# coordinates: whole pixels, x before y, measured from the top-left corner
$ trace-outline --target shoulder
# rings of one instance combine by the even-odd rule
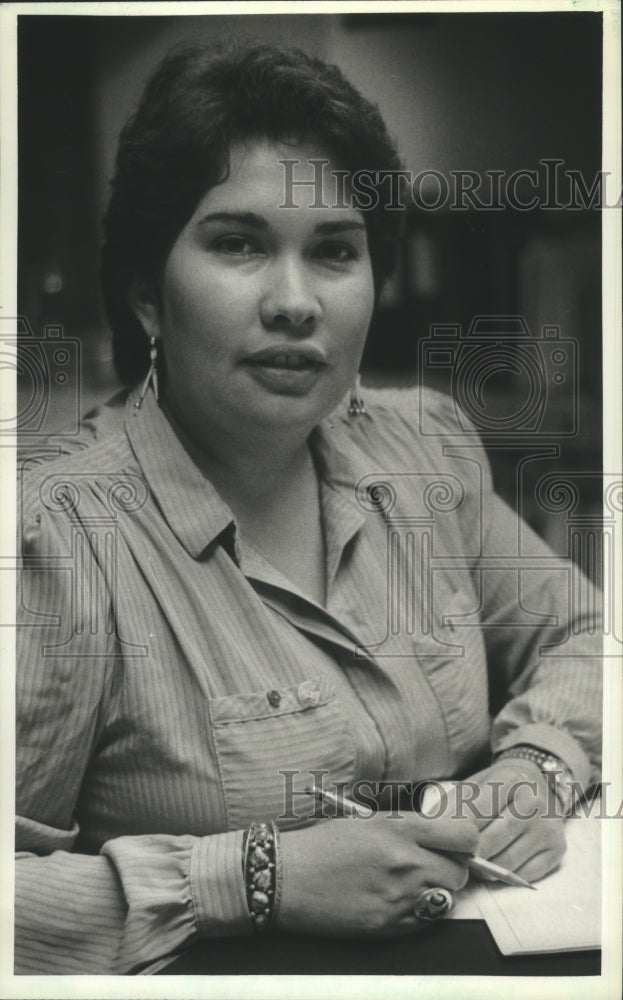
[[[409,464],[420,461],[445,464],[447,444],[469,444],[478,448],[481,442],[475,429],[459,411],[451,397],[444,393],[426,387],[378,389],[364,388],[366,415],[353,418],[348,416],[347,407],[343,406],[332,417],[349,440],[351,446],[361,448],[368,457]]]
[[[24,436],[20,442],[19,455],[22,465],[30,470],[45,463],[68,459],[72,456],[82,454],[87,450],[125,436],[125,418],[128,390],[124,390],[111,397],[108,401],[93,408],[82,416],[79,432],[63,428],[41,439],[34,440]]]
[[[48,548],[59,534],[65,535],[64,526],[84,512],[98,513],[107,503],[111,488],[127,477],[136,478],[139,470],[125,431],[125,394],[121,394],[84,416],[79,435],[66,436],[61,433],[51,436],[40,444],[21,448],[18,460],[18,528],[26,549]]]
[[[447,394],[426,387],[414,388],[371,389],[366,391],[366,406],[372,415],[390,420],[395,427],[401,429],[405,427],[421,437],[437,434],[446,436],[461,433],[454,401]]]
[[[333,440],[343,460],[344,472],[338,473],[340,480],[361,489],[363,484],[378,477],[391,487],[404,511],[410,515],[415,510],[429,510],[432,496],[449,529],[468,537],[473,534],[478,526],[484,496],[492,493],[493,487],[487,456],[474,426],[464,423],[450,396],[427,388],[366,390],[364,386],[365,415],[349,418],[347,406],[342,406],[331,419]]]

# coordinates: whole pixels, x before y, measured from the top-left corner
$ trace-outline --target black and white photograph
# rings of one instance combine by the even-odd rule
[[[620,7],[612,2],[428,3],[51,3],[3,5],[1,366],[3,761],[2,995],[9,997],[462,997],[619,997],[621,992],[622,618]]]

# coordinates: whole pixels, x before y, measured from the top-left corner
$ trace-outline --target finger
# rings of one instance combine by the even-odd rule
[[[506,798],[505,789],[488,783],[484,783],[473,790],[470,784],[466,783],[467,787],[463,791],[464,809],[469,809],[480,832],[484,830],[499,817],[506,804]],[[467,799],[469,794],[471,798]]]
[[[534,857],[540,854],[546,854],[553,859],[552,864],[557,863],[565,851],[564,833],[552,830],[550,824],[546,825],[546,821],[541,821],[517,837],[503,849],[488,855],[490,860],[519,874],[523,865],[527,864]],[[535,864],[535,868],[541,873],[539,877],[546,873],[545,868],[541,869],[540,864]]]
[[[431,817],[438,817],[441,815],[454,815],[455,812],[452,807],[455,797],[455,788],[452,782],[445,781],[443,782],[430,782],[424,789],[420,803],[419,810],[424,816]]]
[[[507,813],[504,813],[480,832],[479,842],[476,854],[484,858],[500,863],[499,855],[510,848],[513,843],[523,834],[523,826]]]
[[[555,870],[560,864],[564,851],[557,852],[550,849],[540,851],[515,870],[518,874],[527,881],[532,883],[541,879]]]
[[[554,869],[559,862],[562,852],[547,848],[534,849],[534,845],[527,844],[525,841],[516,841],[509,849],[495,858],[495,863],[503,866],[519,875],[527,881],[531,882],[542,877]]]
[[[458,854],[438,853],[431,849],[427,849],[418,844],[414,844],[409,852],[405,852],[405,857],[401,860],[399,879],[399,896],[403,904],[408,904],[409,900],[421,893],[425,889],[437,886],[453,891],[457,891],[465,886],[469,876],[468,862],[470,854]]]
[[[480,832],[478,852],[481,856],[498,862],[496,855],[509,848],[516,840],[528,836],[534,844],[540,839],[542,846],[549,846],[557,835],[558,823],[554,820],[545,821],[536,813],[533,801],[523,802],[523,808],[516,808],[516,803],[511,803],[501,811],[498,817]]]
[[[448,818],[471,819],[480,828],[498,815],[499,808],[494,809],[491,803],[491,789],[479,785],[475,780],[437,782],[427,785],[423,794],[419,812],[427,818],[435,819]]]
[[[537,770],[536,777],[531,767],[524,769],[514,761],[506,768],[503,761],[457,784],[456,791],[457,796],[456,815],[472,815],[481,831],[492,822],[508,807],[516,806],[517,811],[531,812],[535,803],[546,808],[548,800],[543,795],[546,784]]]
[[[519,873],[520,869],[539,853],[540,849],[535,851],[534,845],[528,842],[524,839],[519,838],[504,850],[490,857],[489,860],[513,872]]]
[[[549,800],[549,792],[547,786],[540,782],[533,780],[516,784],[508,801],[507,808],[516,817],[531,820],[547,811]]]
[[[566,847],[565,831],[562,822],[543,820],[535,825],[534,829],[530,834],[515,842],[512,849],[521,843],[524,860],[520,864],[526,864],[531,862],[532,858],[542,855],[541,862],[535,863],[535,870],[539,871],[541,877],[556,866],[565,853]]]
[[[402,916],[394,927],[380,936],[385,937],[412,935],[415,932],[425,932],[427,927],[426,923],[416,920],[413,911]]]
[[[425,802],[431,816],[440,815],[451,817],[472,819],[479,830],[483,829],[499,815],[507,802],[508,790],[502,782],[477,781],[473,778],[459,782],[453,782],[451,787],[437,790],[437,804],[433,800],[432,794]]]
[[[526,820],[517,815],[513,815],[510,811],[505,811],[497,820],[481,833],[478,851],[482,856],[503,865],[501,856],[503,852],[512,849],[517,842],[525,841],[525,848],[549,849],[564,853],[565,835],[563,821],[557,817],[538,817],[533,820]]]
[[[412,889],[417,894],[424,888],[438,886],[453,891],[458,891],[465,886],[469,878],[468,855],[462,859],[449,856],[445,854],[439,854],[434,851],[426,851],[421,859],[422,866],[419,871],[417,884]]]
[[[459,853],[474,853],[478,845],[479,838],[477,826],[472,819],[455,817],[450,818],[444,817],[439,818],[411,816],[415,828],[413,832],[415,838],[420,845],[430,849],[442,851],[453,851]]]
[[[546,808],[546,802],[541,793],[542,791],[536,782],[504,782],[491,778],[480,785],[476,796],[470,806],[479,828],[481,832],[507,812],[517,819],[531,820],[540,814],[541,810]]]
[[[435,922],[427,922],[417,919],[414,912],[415,904],[414,900],[408,911],[400,917],[396,925],[398,934],[402,935],[407,934],[413,934],[414,932],[425,933],[429,928],[433,926]]]

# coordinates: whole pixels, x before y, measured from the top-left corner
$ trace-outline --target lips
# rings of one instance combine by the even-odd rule
[[[325,356],[318,348],[292,345],[288,344],[265,348],[244,358],[243,363],[256,383],[272,394],[284,396],[305,396],[322,380],[329,369],[329,365]]]
[[[267,368],[295,371],[324,367],[328,364],[325,357],[318,349],[310,348],[275,347],[264,349],[245,358],[245,363]]]

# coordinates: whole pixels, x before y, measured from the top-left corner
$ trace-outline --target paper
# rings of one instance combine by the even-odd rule
[[[472,881],[455,897],[455,901],[452,909],[445,919],[451,919],[482,920],[483,916],[477,902],[477,897],[483,892],[481,884]]]
[[[502,953],[506,955],[582,950],[601,947],[601,823],[595,810],[591,817],[572,817],[566,823],[567,849],[559,869],[536,883],[538,891],[503,885],[482,883],[469,899],[470,904],[478,907]]]
[[[456,896],[454,906],[446,919],[485,919],[500,951],[505,955],[543,953],[596,948],[601,947],[601,825],[599,819],[599,804],[597,800],[588,817],[581,814],[571,817],[565,824],[567,848],[559,869],[537,883],[538,891],[495,883],[478,882],[472,878],[466,888]],[[440,803],[440,788],[435,785],[425,790],[421,808],[423,813],[434,810]],[[443,783],[448,792],[452,783]]]

